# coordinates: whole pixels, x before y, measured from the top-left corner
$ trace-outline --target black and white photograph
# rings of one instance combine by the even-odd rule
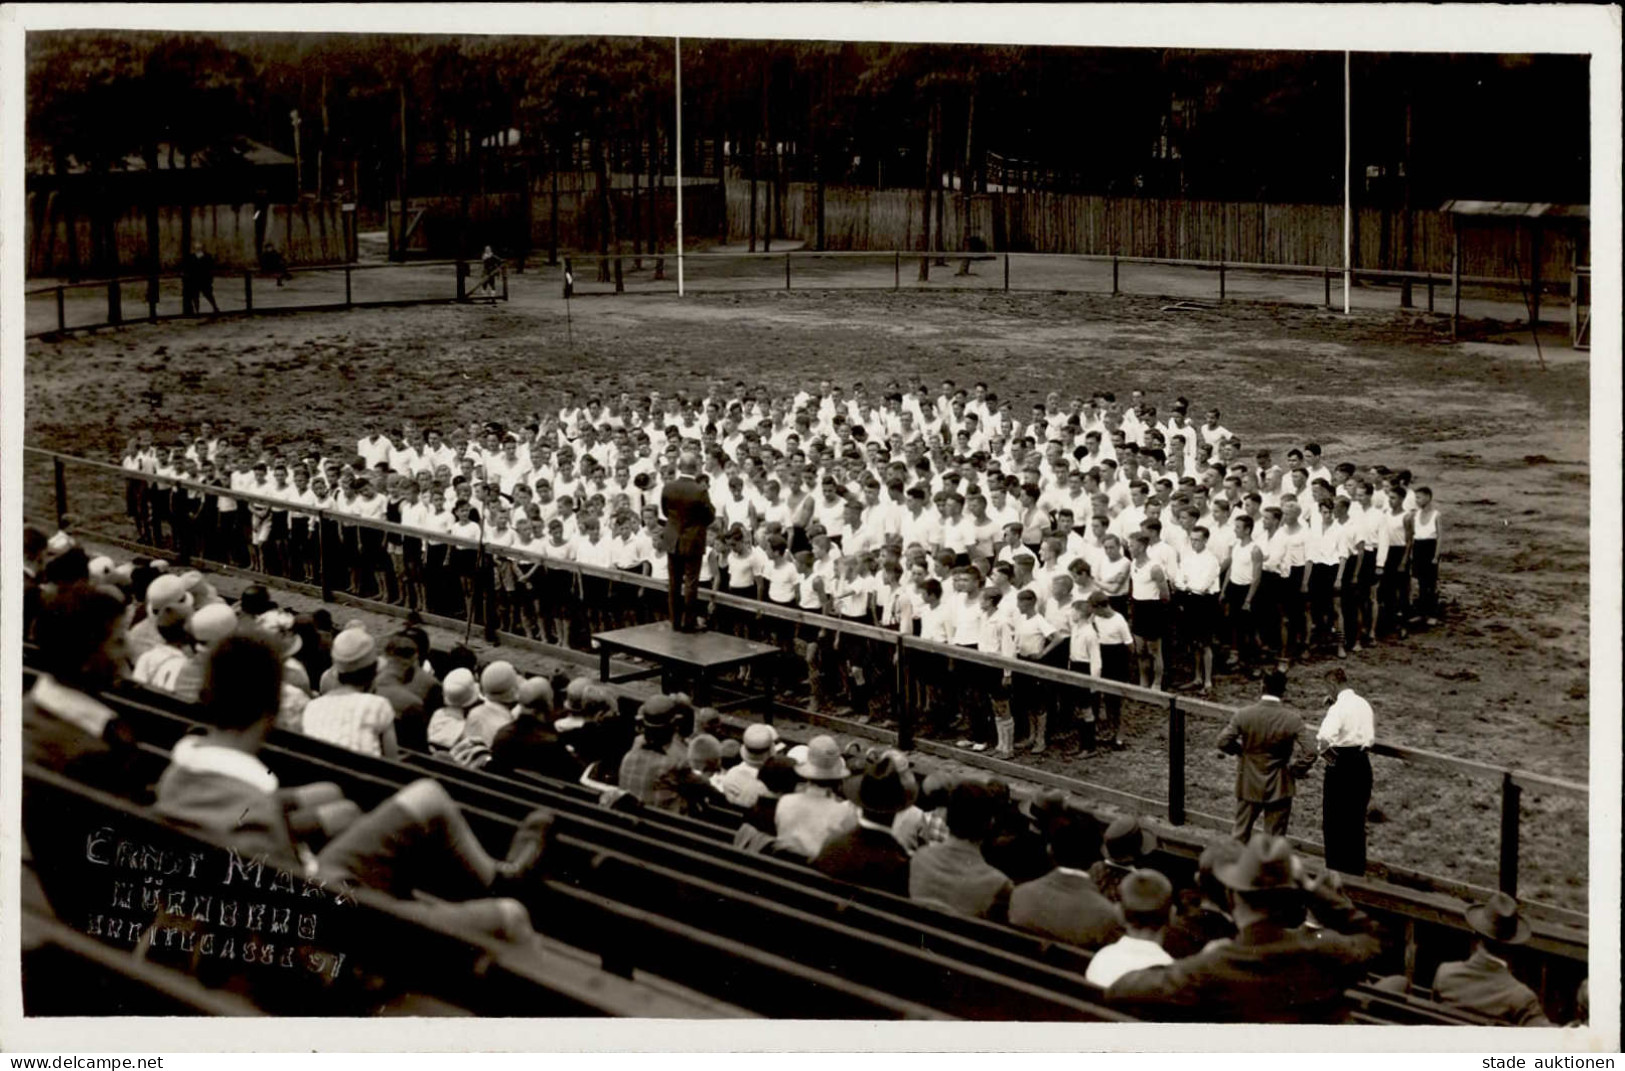
[[[1224,1048],[1272,1048],[1275,1027],[1339,1027],[1298,1048],[1619,1051],[1620,675],[1619,8],[1235,6],[631,5],[64,7],[22,4],[4,12],[3,574],[5,1019],[11,1051],[94,1051],[116,1043],[69,1021],[171,1022],[162,1048],[455,1048],[453,1020],[747,1020],[669,1036],[687,1049],[866,1047],[859,1034],[774,1033],[772,1020],[908,1023],[909,1049],[961,1048],[942,1020],[989,1024],[975,1049],[1179,1049],[1226,1025]],[[480,1036],[479,1050],[550,1048],[547,1030]],[[608,1022],[583,1047],[666,1047]],[[275,1038],[284,1018],[315,1020],[310,1036]]]

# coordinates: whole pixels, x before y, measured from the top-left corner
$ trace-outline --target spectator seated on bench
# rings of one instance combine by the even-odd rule
[[[213,727],[206,735],[182,738],[158,784],[156,811],[179,825],[223,836],[238,853],[336,883],[368,886],[412,904],[412,910],[446,929],[523,943],[533,938],[527,909],[513,897],[523,895],[543,857],[553,818],[548,810],[536,809],[520,826],[504,859],[489,856],[441,784],[425,779],[410,783],[379,807],[363,815],[350,803],[320,794],[305,803],[313,825],[335,835],[316,853],[302,843],[277,779],[255,755],[276,723],[282,666],[278,651],[262,638],[241,634],[222,640],[211,655],[203,691],[203,715]],[[412,899],[424,895],[436,898],[431,902]]]

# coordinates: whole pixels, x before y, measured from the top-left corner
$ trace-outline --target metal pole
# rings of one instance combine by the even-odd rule
[[[1511,771],[1503,775],[1500,841],[1499,886],[1501,891],[1516,897],[1518,881],[1521,787],[1513,779]]]
[[[1344,256],[1343,309],[1345,316],[1350,313],[1352,277],[1352,151],[1351,118],[1351,52],[1345,50],[1345,107],[1344,111],[1345,147],[1344,185],[1345,189],[1343,237]]]
[[[683,146],[682,121],[682,95],[680,37],[674,38],[676,115],[675,120],[675,144],[674,148],[676,184],[676,236],[679,298],[684,295],[685,289],[683,226],[683,185],[682,168]]]
[[[1178,704],[1177,698],[1170,697],[1169,704],[1168,737],[1169,741],[1169,773],[1168,819],[1171,825],[1183,825],[1185,821],[1185,716]]]

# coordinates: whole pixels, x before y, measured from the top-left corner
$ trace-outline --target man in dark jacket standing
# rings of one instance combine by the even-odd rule
[[[1333,1023],[1346,1017],[1345,991],[1364,977],[1368,965],[1381,951],[1374,923],[1349,902],[1334,871],[1309,879],[1285,838],[1260,834],[1234,863],[1215,867],[1214,875],[1227,889],[1238,934],[1233,940],[1219,941],[1193,956],[1122,975],[1107,991],[1108,1001],[1143,1018],[1256,1023]],[[1303,925],[1306,906],[1320,926],[1313,928]]]
[[[669,592],[669,613],[673,631],[696,632],[694,604],[706,541],[706,532],[715,517],[714,508],[704,485],[697,478],[700,460],[692,453],[684,453],[678,460],[678,476],[664,485],[661,496],[661,510],[665,520],[660,546],[668,554]]]
[[[1233,833],[1236,839],[1245,843],[1250,839],[1255,823],[1261,824],[1263,832],[1276,836],[1286,836],[1297,779],[1307,774],[1317,757],[1315,749],[1301,738],[1305,726],[1301,714],[1283,702],[1286,674],[1274,670],[1264,677],[1264,693],[1259,703],[1239,710],[1217,737],[1218,751],[1239,756],[1236,787],[1237,809]]]
[[[813,867],[832,877],[907,897],[909,884],[910,857],[891,830],[896,815],[909,807],[915,796],[912,784],[904,780],[891,756],[885,755],[874,762],[858,781],[850,796],[860,810],[858,825],[829,839],[812,862]]]

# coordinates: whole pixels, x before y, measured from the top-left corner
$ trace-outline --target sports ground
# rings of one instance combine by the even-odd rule
[[[149,324],[27,344],[27,443],[112,461],[130,434],[148,427],[163,441],[208,419],[240,438],[257,429],[273,444],[289,440],[353,441],[361,414],[434,423],[523,417],[569,387],[586,392],[703,390],[715,380],[742,379],[785,394],[816,380],[984,380],[1023,407],[1049,393],[1144,390],[1153,402],[1186,395],[1198,410],[1213,404],[1247,448],[1321,442],[1328,461],[1384,462],[1433,487],[1445,521],[1442,626],[1349,658],[1345,668],[1377,710],[1379,740],[1580,781],[1588,778],[1589,364],[1553,331],[1538,358],[1526,330],[1475,327],[1471,342],[1451,342],[1448,319],[1357,305],[1352,317],[1313,307],[1231,301],[1222,308],[1167,312],[1165,297],[1076,294],[854,290],[583,297],[571,303],[568,328],[555,274],[516,276],[507,304],[379,309]],[[1378,761],[1370,835],[1372,858],[1483,886],[1495,886],[1498,797],[1494,782]],[[1521,897],[1584,912],[1586,905],[1586,810],[1581,800],[1525,793]],[[1166,793],[1165,722],[1147,707],[1125,710],[1129,751],[1102,759],[1029,758],[1050,771],[1156,797]],[[1232,764],[1207,747],[1205,722],[1190,729],[1189,807],[1220,815],[1230,810]],[[27,464],[28,517],[50,520],[51,470]],[[1299,801],[1292,832],[1319,837],[1319,778],[1312,777]],[[1317,666],[1294,669],[1290,694],[1317,718],[1321,691]],[[120,499],[78,495],[72,505],[90,529],[122,512]],[[1233,704],[1252,698],[1255,681],[1222,678],[1217,699]]]

